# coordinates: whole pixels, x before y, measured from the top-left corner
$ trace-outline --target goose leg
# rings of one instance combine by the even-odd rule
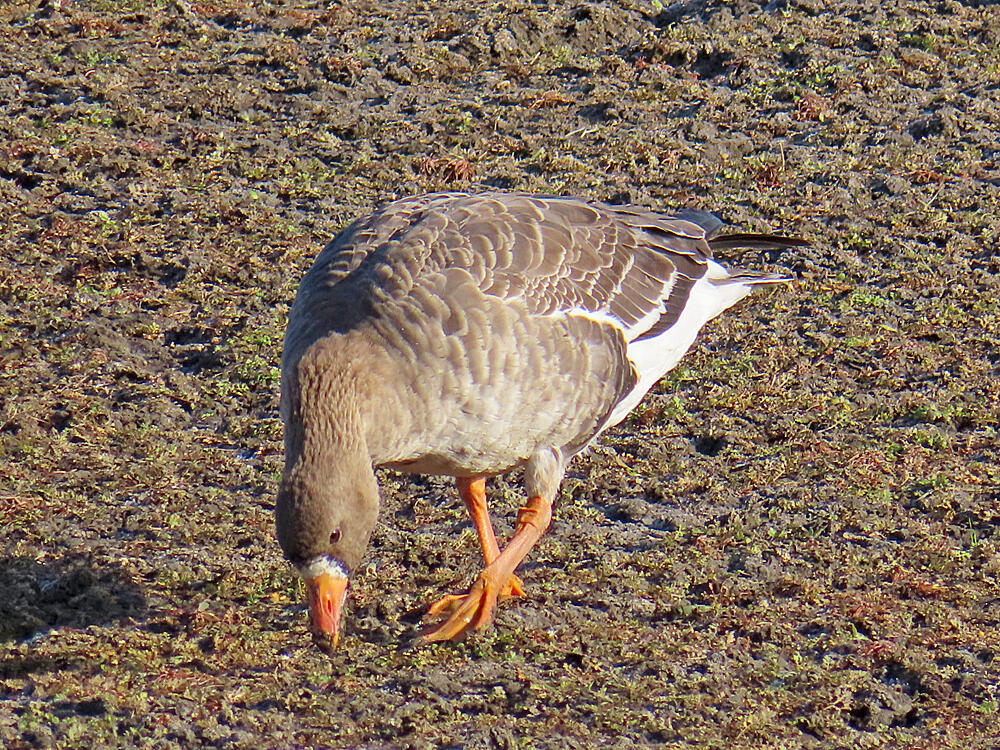
[[[499,548],[488,510],[484,477],[476,477],[472,478],[456,477],[456,485],[477,531],[485,564],[490,565],[500,554]],[[426,616],[431,617],[444,613],[452,612],[466,599],[466,595],[449,594],[434,602],[428,609]],[[500,600],[515,596],[525,596],[521,579],[512,573],[499,594]]]
[[[500,552],[488,510],[484,477],[457,477],[456,484],[460,495],[465,504],[476,529],[480,542],[483,556],[486,566],[490,564],[499,556]],[[501,598],[506,598],[512,596],[525,596],[521,580],[513,573],[501,593]]]
[[[510,582],[516,568],[546,530],[551,520],[552,502],[540,496],[532,496],[519,512],[517,528],[509,544],[481,573],[467,595],[456,597],[446,597],[433,605],[428,612],[429,617],[444,611],[451,611],[445,622],[423,634],[421,639],[425,642],[432,642],[454,639],[469,630],[483,628],[492,620],[493,610],[498,599]]]

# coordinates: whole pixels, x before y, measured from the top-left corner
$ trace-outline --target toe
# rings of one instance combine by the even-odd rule
[[[441,598],[429,606],[429,607],[424,617],[433,617],[445,612],[453,612],[467,596],[465,595],[456,595],[450,594]]]
[[[499,588],[486,577],[481,575],[466,597],[446,597],[435,604],[427,614],[439,613],[447,608],[452,609],[450,616],[440,626],[422,634],[421,639],[425,642],[434,642],[455,639],[470,629],[480,629],[491,623],[493,610],[499,594]]]
[[[518,597],[526,596],[521,579],[516,575],[512,574],[500,594],[501,598]]]

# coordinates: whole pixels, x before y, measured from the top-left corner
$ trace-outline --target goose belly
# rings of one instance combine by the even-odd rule
[[[381,333],[403,373],[404,409],[399,421],[409,424],[399,441],[385,448],[380,463],[411,472],[462,475],[500,473],[520,464],[541,448],[561,448],[571,454],[592,438],[620,398],[632,389],[636,375],[626,358],[624,337],[599,322],[567,315],[536,316],[528,314],[516,304],[479,300],[479,309],[466,311],[460,328],[426,316],[380,322]]]

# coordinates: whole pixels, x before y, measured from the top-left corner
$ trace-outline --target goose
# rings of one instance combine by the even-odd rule
[[[404,472],[452,476],[477,532],[485,565],[466,595],[446,595],[430,606],[423,642],[455,640],[490,624],[497,601],[525,593],[515,570],[550,525],[553,503],[569,461],[630,412],[653,385],[681,359],[704,324],[760,286],[790,281],[786,276],[729,270],[713,259],[713,251],[734,248],[777,249],[804,245],[803,240],[766,234],[719,233],[724,224],[711,213],[689,210],[666,214],[635,206],[601,204],[575,198],[499,192],[474,194],[451,192],[401,198],[350,224],[325,247],[305,275],[290,310],[282,358],[281,413],[285,428],[285,465],[275,505],[277,537],[284,555],[305,579],[312,640],[326,652],[337,647],[350,577],[358,569],[379,515],[380,499],[375,467],[387,467]],[[502,550],[491,523],[485,488],[486,479],[522,466],[526,496],[511,539]]]

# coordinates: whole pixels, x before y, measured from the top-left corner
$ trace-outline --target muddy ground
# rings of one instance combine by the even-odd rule
[[[815,0],[647,2],[277,2],[114,0],[0,3],[0,743],[7,747],[424,747],[991,748],[1000,746],[1000,471],[998,457],[1000,294],[1000,8],[985,2],[820,3]],[[448,482],[383,473],[383,518],[354,591],[342,647],[331,659],[312,648],[300,587],[275,544],[271,513],[283,455],[277,407],[280,342],[295,284],[323,244],[349,220],[396,196],[445,189],[500,188],[711,210],[742,230],[780,230],[810,239],[811,248],[727,259],[796,275],[794,286],[753,297],[707,328],[693,351],[598,448],[573,463],[551,530],[521,570],[530,598],[502,604],[494,628],[457,645],[409,647],[425,604],[470,583],[479,566],[477,541]],[[517,476],[491,483],[498,525],[508,534],[520,493]]]

